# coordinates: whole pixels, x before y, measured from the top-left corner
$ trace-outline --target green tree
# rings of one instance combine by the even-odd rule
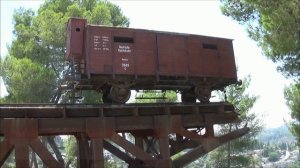
[[[275,162],[279,160],[280,156],[280,154],[276,151],[274,151],[270,153],[268,159],[270,162]]]
[[[144,91],[141,93],[137,93],[136,99],[135,102],[138,103],[151,103],[168,102],[176,102],[177,100],[177,96],[176,92],[168,90],[168,91],[161,92],[151,91]]]
[[[246,26],[250,38],[258,42],[258,44],[262,49],[263,53],[274,62],[278,63],[278,70],[282,72],[287,77],[293,78],[297,86],[300,81],[300,7],[300,0],[286,0],[282,1],[278,0],[271,1],[263,0],[221,0],[222,4],[221,7],[223,14],[232,18],[241,24]],[[291,108],[292,117],[296,120],[291,125],[291,132],[299,139],[300,137],[299,132],[300,122],[299,117],[300,113],[300,109]],[[289,95],[294,95],[298,94],[293,85],[285,91],[290,93],[286,97],[289,104],[299,104],[299,101],[291,99]]]
[[[66,155],[66,166],[67,168],[70,167],[76,167],[77,152],[76,149],[76,140],[74,136],[68,136],[68,138],[64,140],[65,151]]]
[[[220,127],[219,132],[222,134],[224,134],[243,127],[247,125],[250,129],[249,133],[240,138],[227,143],[208,154],[208,158],[207,160],[206,167],[222,168],[227,167],[251,167],[257,163],[257,159],[247,153],[256,147],[257,143],[256,136],[258,135],[262,128],[261,122],[256,114],[250,111],[257,99],[257,96],[249,95],[246,91],[250,83],[250,78],[248,77],[243,80],[243,84],[240,86],[228,86],[226,89],[227,101],[233,104],[238,111],[240,115],[241,122],[237,123],[225,124]]]
[[[4,70],[0,75],[4,77],[4,82],[10,95],[4,99],[4,101],[11,102],[37,102],[49,102],[50,99],[54,92],[55,86],[59,85],[60,79],[65,66],[64,57],[65,52],[66,24],[69,17],[78,17],[87,18],[89,23],[96,24],[101,24],[115,26],[129,26],[129,20],[122,13],[121,9],[117,6],[107,1],[95,0],[46,0],[44,4],[39,9],[37,13],[29,9],[22,8],[15,11],[13,18],[14,30],[13,29],[14,38],[8,50],[8,54],[3,62],[4,65],[10,65],[8,66],[3,66]],[[26,88],[16,88],[12,81],[16,81],[18,76],[14,76],[14,70],[22,65],[17,65],[17,60],[26,59],[41,68],[39,73],[52,74],[41,80],[39,87],[47,89],[47,91],[43,90],[38,90],[34,91],[37,87],[37,84],[31,85],[31,80],[39,80],[33,77],[28,79]],[[22,78],[26,79],[26,75],[32,71],[28,69],[28,73],[23,73],[19,74]],[[18,95],[25,95],[30,98],[17,97]],[[27,95],[27,94],[35,93],[35,95]],[[46,98],[40,99],[41,96]],[[15,92],[16,89],[19,93]],[[28,92],[31,90],[34,92]]]
[[[299,159],[298,161],[294,161],[294,162],[288,164],[286,168],[299,168],[300,163]]]
[[[260,0],[221,0],[222,4],[221,8],[224,15],[228,16],[239,22],[241,24],[246,26],[249,36],[256,41],[262,49],[264,54],[275,62],[280,63],[279,68],[285,75],[293,77],[295,76],[300,77],[300,30],[299,32],[300,24],[300,0],[288,0],[282,1],[276,0],[272,1]]]
[[[9,57],[3,66],[4,71],[2,72],[8,74],[3,78],[10,87],[7,88],[8,93],[10,93],[5,99],[6,103],[13,103],[38,102],[36,103],[43,102],[48,102],[51,95],[52,94],[50,89],[54,89],[54,72],[44,67],[37,63],[32,62],[29,58],[24,58],[18,59],[14,57]]]
[[[271,152],[272,148],[268,145],[265,145],[262,152],[262,156],[264,157],[268,157],[270,152]]]
[[[297,143],[300,148],[300,84],[295,84],[297,85],[292,85],[289,87],[285,88],[285,92],[284,93],[286,101],[287,104],[291,111],[291,117],[295,120],[291,123],[291,127],[290,129],[292,133],[292,134],[296,136]]]

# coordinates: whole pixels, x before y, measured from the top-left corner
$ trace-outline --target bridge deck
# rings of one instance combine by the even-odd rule
[[[64,167],[64,160],[55,159],[45,146],[39,140],[38,136],[67,135],[75,135],[78,142],[78,147],[80,155],[80,167],[104,167],[103,155],[98,155],[103,152],[104,148],[126,162],[131,166],[142,167],[182,167],[226,142],[239,137],[247,133],[248,128],[243,128],[221,136],[215,136],[214,131],[214,125],[237,122],[239,118],[232,105],[227,103],[195,104],[170,103],[166,104],[148,104],[102,105],[38,104],[0,104],[0,136],[4,136],[4,140],[0,142],[0,167],[14,148],[15,149],[16,161],[16,167],[23,167],[28,164],[29,160],[28,147],[31,147],[34,152],[39,155],[45,164],[49,167]],[[188,148],[193,149],[181,157],[172,160],[170,157]],[[135,139],[135,143],[130,142],[124,137],[119,134],[121,132],[130,133]],[[124,149],[125,152],[120,150],[110,143],[113,142]],[[144,146],[148,146],[146,151]]]
[[[234,108],[231,104],[225,103],[215,103],[205,104],[195,103],[191,104],[173,103],[165,103],[163,104],[136,104],[114,105],[105,104],[97,105],[90,105],[68,104],[0,104],[0,118],[63,118],[86,117],[113,117],[136,116],[141,116],[164,115],[183,115],[187,114],[208,113],[234,112]]]

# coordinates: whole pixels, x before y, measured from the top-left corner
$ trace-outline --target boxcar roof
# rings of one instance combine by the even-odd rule
[[[98,27],[108,28],[119,29],[128,29],[133,30],[146,31],[158,33],[165,34],[175,35],[192,36],[198,36],[214,38],[227,40],[231,40],[231,41],[234,39],[219,37],[211,36],[195,34],[183,33],[174,32],[162,31],[147,29],[134,28],[126,27],[111,26],[99,25],[92,24],[88,24],[87,26]]]

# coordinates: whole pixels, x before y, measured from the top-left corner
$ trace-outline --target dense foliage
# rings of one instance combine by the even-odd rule
[[[206,165],[207,168],[214,167],[212,168],[236,167],[250,167],[257,164],[257,159],[247,153],[252,150],[257,146],[257,142],[256,137],[262,129],[262,125],[261,122],[256,114],[250,111],[257,99],[257,97],[248,94],[246,90],[250,83],[250,77],[243,79],[243,84],[240,86],[230,86],[226,88],[227,101],[233,104],[237,108],[240,115],[241,122],[237,123],[225,124],[221,126],[219,130],[220,134],[225,134],[235,130],[243,127],[248,126],[250,129],[249,133],[240,138],[227,143],[213,151],[214,152],[209,153]]]
[[[291,123],[291,130],[292,134],[296,136],[298,146],[300,147],[300,84],[296,85],[293,85],[288,88],[285,89],[285,96],[287,103],[287,104],[291,110],[291,114],[292,118],[296,119],[295,121]]]
[[[287,103],[291,110],[291,115],[294,121],[291,125],[291,129],[294,135],[300,138],[299,132],[300,128],[300,109],[295,105],[300,103],[299,99],[294,97],[299,94],[300,70],[300,0],[275,0],[271,1],[265,0],[221,0],[222,4],[221,8],[223,13],[237,21],[241,24],[246,26],[250,38],[254,39],[262,49],[263,53],[270,59],[278,64],[278,68],[285,76],[293,79],[298,84],[292,85],[286,89],[285,94]]]
[[[9,47],[8,54],[2,62],[1,77],[2,75],[9,95],[3,100],[6,102],[16,102],[20,103],[29,102],[48,102],[53,94],[56,87],[59,83],[63,71],[65,67],[64,59],[66,34],[66,24],[69,17],[76,17],[87,18],[89,23],[116,26],[129,26],[129,20],[122,13],[119,7],[107,1],[95,0],[46,0],[36,13],[30,9],[26,9],[22,8],[15,11],[13,18],[14,29],[13,31],[14,39]]]
[[[177,96],[176,92],[168,90],[168,91],[161,92],[149,91],[145,91],[137,93],[135,103],[152,103],[169,102],[176,102],[177,100]]]
[[[258,42],[259,46],[262,48],[263,52],[266,56],[274,61],[279,63],[279,69],[288,76],[296,76],[300,77],[300,7],[300,0],[288,0],[282,1],[276,0],[272,1],[260,0],[221,0],[222,4],[222,12],[227,16],[229,16],[240,23],[246,26],[250,37],[251,38]]]

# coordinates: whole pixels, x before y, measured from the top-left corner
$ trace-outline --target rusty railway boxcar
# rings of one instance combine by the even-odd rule
[[[148,30],[116,27],[111,27],[96,25],[89,25],[85,19],[75,18],[70,18],[68,22],[68,28],[66,60],[74,66],[74,70],[79,78],[78,81],[77,89],[94,89],[103,92],[103,102],[108,103],[113,102],[124,103],[130,98],[130,90],[174,90],[182,92],[182,102],[195,102],[197,99],[204,103],[209,102],[212,90],[221,90],[226,86],[237,83],[237,75],[232,43],[231,39],[212,37],[197,35],[166,32]]]

